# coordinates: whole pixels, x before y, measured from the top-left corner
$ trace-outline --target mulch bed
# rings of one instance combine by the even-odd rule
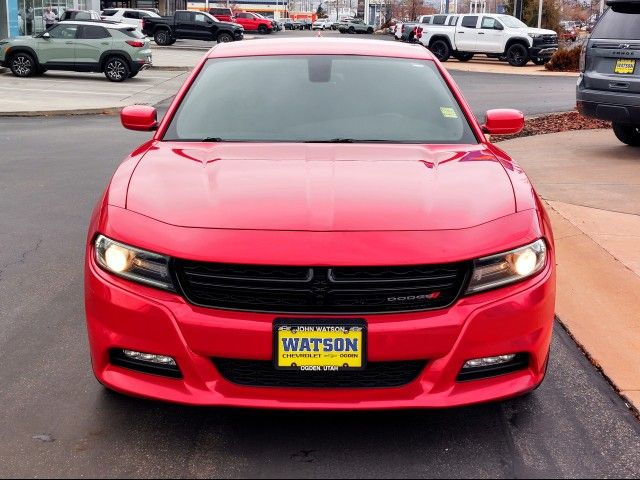
[[[603,121],[583,116],[577,111],[564,113],[547,115],[534,118],[527,120],[524,130],[520,133],[516,135],[506,136],[492,136],[492,142],[507,140],[516,138],[578,130],[601,129],[611,128],[610,122]]]

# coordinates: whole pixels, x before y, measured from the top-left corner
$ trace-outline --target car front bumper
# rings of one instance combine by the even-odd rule
[[[376,315],[326,316],[333,319],[360,318],[367,322],[368,362],[382,362],[420,360],[427,364],[417,378],[404,386],[391,388],[294,388],[243,386],[225,379],[214,365],[213,358],[271,361],[272,357],[273,323],[276,318],[304,318],[305,315],[251,313],[203,308],[189,304],[179,295],[154,289],[117,278],[105,272],[96,265],[89,244],[85,275],[86,312],[93,367],[97,379],[108,388],[130,395],[190,405],[290,409],[344,410],[355,409],[443,408],[506,399],[533,390],[543,381],[550,346],[554,313],[555,279],[554,259],[552,249],[545,270],[536,277],[521,283],[460,299],[450,308],[431,311]],[[109,363],[112,349],[127,349],[170,356],[176,359],[183,378],[176,379],[138,372]],[[456,378],[467,360],[511,353],[526,353],[529,358],[528,366],[516,372],[479,380],[457,382]]]
[[[552,57],[554,53],[558,50],[559,46],[556,44],[546,45],[536,46],[529,48],[529,54],[531,58],[540,59],[547,59]]]

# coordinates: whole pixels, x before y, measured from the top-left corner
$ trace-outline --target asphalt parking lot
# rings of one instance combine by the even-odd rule
[[[297,413],[188,408],[132,399],[104,391],[92,377],[84,324],[82,272],[83,247],[88,217],[110,175],[126,153],[148,136],[122,130],[117,116],[86,116],[81,117],[1,119],[0,200],[4,210],[0,218],[0,373],[4,386],[0,391],[4,414],[0,418],[0,476],[131,477],[384,477],[630,477],[640,476],[640,425],[617,394],[560,327],[556,329],[548,378],[540,389],[527,398],[457,410],[372,413]]]

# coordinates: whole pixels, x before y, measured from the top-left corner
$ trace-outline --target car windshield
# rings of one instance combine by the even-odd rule
[[[610,8],[596,26],[592,34],[592,38],[597,39],[636,40],[640,40],[640,5],[629,4],[628,6],[616,6],[616,11]]]
[[[498,18],[508,27],[511,28],[529,28],[526,24],[514,17],[508,16],[502,16]]]
[[[208,60],[189,90],[171,121],[164,137],[165,141],[314,142],[334,142],[443,143],[478,143],[457,101],[432,61],[362,56],[330,56],[326,55],[292,56],[243,57]],[[284,112],[280,106],[285,103],[291,106]]]

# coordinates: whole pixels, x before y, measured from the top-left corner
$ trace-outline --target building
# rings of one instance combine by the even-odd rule
[[[386,22],[387,18],[388,4],[389,6],[388,0],[364,0],[364,9],[362,17],[366,23],[375,27],[379,27]]]
[[[0,39],[14,36],[25,35],[30,35],[41,33],[45,28],[43,18],[43,14],[49,6],[58,14],[68,9],[75,9],[100,10],[100,0],[0,0]]]

